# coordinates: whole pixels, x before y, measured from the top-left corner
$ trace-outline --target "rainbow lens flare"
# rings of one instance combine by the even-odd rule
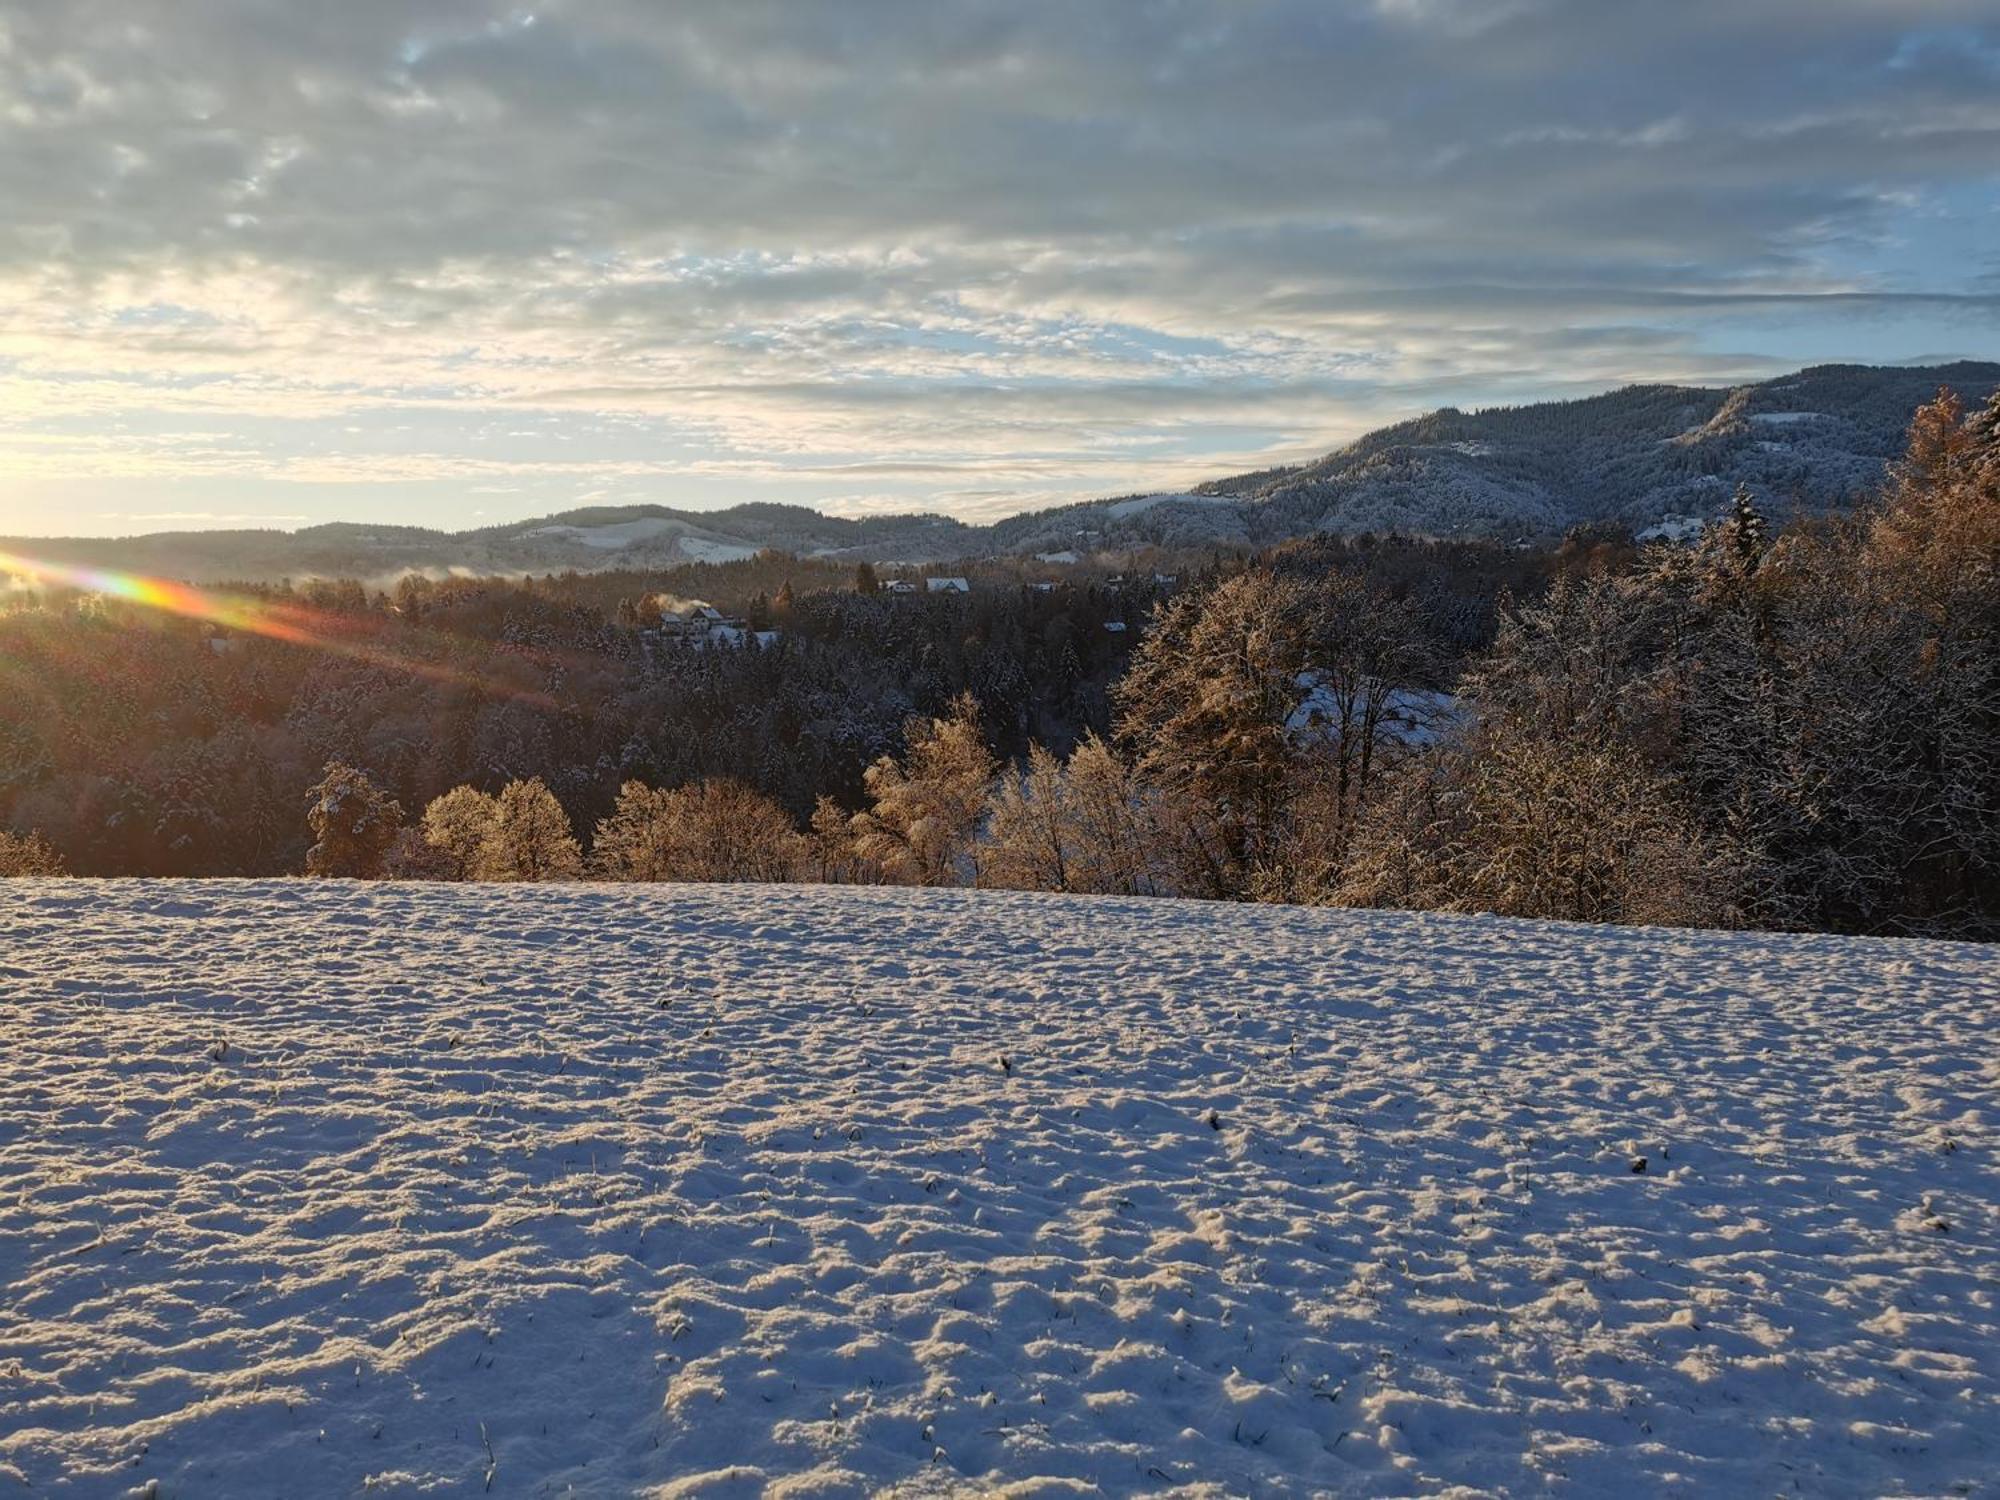
[[[494,677],[467,672],[383,642],[381,621],[329,614],[284,601],[211,590],[184,583],[114,570],[82,567],[0,552],[0,574],[122,600],[145,608],[342,657],[402,673],[549,708],[557,706],[545,694],[521,688]],[[433,634],[432,647],[455,643]]]

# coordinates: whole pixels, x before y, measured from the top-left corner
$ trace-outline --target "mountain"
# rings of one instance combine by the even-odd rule
[[[1580,523],[1617,523],[1638,531],[1671,519],[1711,517],[1739,483],[1748,485],[1776,513],[1821,511],[1850,504],[1880,483],[1886,465],[1901,452],[1912,412],[1948,384],[1969,402],[1984,402],[2000,385],[2000,363],[1966,363],[1918,368],[1821,366],[1769,381],[1726,390],[1638,385],[1593,398],[1471,413],[1449,408],[1371,434],[1314,464],[1201,486],[1199,493],[1241,500],[1259,541],[1327,529],[1528,537],[1558,534]]]
[[[1947,384],[1973,404],[2000,390],[2000,363],[1964,362],[1928,367],[1821,366],[1734,389],[1645,384],[1583,399],[1466,413],[1451,407],[1374,432],[1314,462],[1216,480],[1187,491],[1090,501],[976,526],[928,513],[844,519],[799,506],[759,503],[700,513],[652,505],[592,508],[459,533],[389,525],[335,524],[299,530],[166,533],[119,539],[0,539],[0,548],[52,561],[205,581],[343,576],[380,579],[408,571],[502,573],[649,568],[746,558],[765,548],[836,559],[916,564],[985,556],[1038,555],[1057,561],[1146,545],[1257,547],[1316,532],[1389,532],[1514,540],[1557,537],[1578,524],[1605,523],[1673,535],[1716,515],[1738,484],[1746,484],[1779,516],[1843,507],[1879,485],[1916,408]]]

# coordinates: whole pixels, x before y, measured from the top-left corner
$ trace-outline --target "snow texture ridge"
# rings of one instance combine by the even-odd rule
[[[2000,1178],[1994,1164],[1996,950],[1969,945],[1570,927],[1483,919],[981,893],[796,887],[420,887],[327,882],[0,882],[0,1493],[231,1495],[1417,1494],[1981,1494],[2000,1472]]]

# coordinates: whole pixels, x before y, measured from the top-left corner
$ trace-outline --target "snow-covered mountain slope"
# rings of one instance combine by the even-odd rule
[[[376,525],[326,524],[297,531],[182,532],[127,538],[0,538],[0,551],[89,567],[112,567],[207,582],[339,576],[385,581],[409,570],[506,574],[662,567],[747,558],[766,548],[834,560],[914,564],[997,556],[1088,556],[1145,546],[1253,548],[1326,531],[1549,540],[1582,523],[1607,523],[1641,531],[1664,522],[1692,532],[1724,510],[1737,483],[1749,485],[1778,518],[1846,505],[1876,487],[1902,448],[1912,412],[1945,384],[1975,404],[2000,387],[2000,363],[1962,362],[1928,367],[1822,366],[1735,389],[1659,385],[1627,387],[1601,396],[1468,413],[1447,408],[1373,432],[1312,463],[1212,481],[1191,492],[1145,494],[1082,502],[975,526],[931,513],[839,518],[797,505],[750,503],[701,514],[652,505],[597,507],[459,533]]]
[[[990,894],[813,888],[457,888],[293,883],[0,883],[0,1471],[25,1495],[253,1495],[913,1493],[1498,1494],[1981,1494],[2000,1471],[2000,1209],[1993,1040],[2000,954],[1976,946],[1565,927],[1493,920]]]
[[[1730,390],[1666,385],[1632,386],[1596,397],[1468,413],[1448,408],[1376,431],[1310,465],[1216,482],[1202,490],[1240,497],[1258,540],[1279,540],[1314,530],[1533,538],[1557,535],[1578,524],[1608,523],[1637,531],[1677,516],[1716,518],[1739,483],[1750,488],[1774,516],[1815,513],[1849,504],[1881,485],[1888,464],[1902,452],[1913,410],[1948,385],[1970,404],[1983,403],[2000,384],[2000,364],[1962,362],[1911,369],[1829,365]]]

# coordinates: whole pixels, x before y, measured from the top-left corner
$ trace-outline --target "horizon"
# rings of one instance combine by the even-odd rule
[[[292,529],[395,512],[398,523],[456,532],[601,504],[704,512],[767,500],[845,517],[931,512],[973,524],[1111,495],[1175,491],[1206,478],[1306,461],[1420,412],[1564,399],[1632,383],[1735,385],[1822,363],[1911,364],[1978,358],[2000,335],[2000,25],[1982,0],[1777,0],[1754,10],[1703,0],[1664,13],[1571,0],[1201,1],[1154,12],[974,2],[660,12],[616,0],[316,9],[191,0],[167,27],[139,0],[100,0],[0,17],[0,311],[0,534],[109,537],[195,529]]]
[[[769,505],[802,510],[835,520],[941,519],[974,527],[993,525],[1017,517],[1052,512],[1080,504],[1107,503],[1171,491],[1140,491],[1068,497],[1014,511],[969,518],[914,504],[908,510],[885,510],[861,516],[845,515],[808,500],[758,498],[733,500],[702,511],[651,500],[590,503],[500,519],[487,519],[474,526],[423,525],[399,519],[349,516],[275,524],[280,518],[266,518],[266,524],[235,524],[227,520],[157,528],[149,531],[98,531],[1,534],[23,541],[141,541],[157,537],[205,533],[265,533],[290,536],[332,526],[424,531],[448,537],[504,529],[538,521],[555,521],[594,510],[612,513],[659,511],[679,516],[725,516],[750,506]],[[1610,397],[1625,391],[1671,384],[1710,391],[1731,389],[1728,383],[1634,381],[1571,397],[1538,402],[1504,403],[1464,408],[1472,416]],[[1945,368],[1955,363],[2000,366],[2000,360],[1966,356],[1945,360],[1918,359],[1857,368],[1906,369]],[[1337,452],[1380,431],[1450,408],[1433,406],[1369,430],[1328,452]],[[1771,376],[1775,380],[1817,368],[1841,368],[1847,362],[1833,361]],[[1329,454],[1317,453],[1283,467],[1297,467]],[[1210,473],[1208,482],[1234,478],[1235,474]],[[1187,488],[1206,481],[1194,479]]]

